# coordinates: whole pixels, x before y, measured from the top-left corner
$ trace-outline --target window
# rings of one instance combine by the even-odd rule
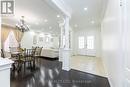
[[[85,45],[85,40],[83,36],[81,36],[78,38],[79,44],[79,49],[84,49]]]
[[[49,43],[49,37],[47,35],[46,37],[45,40],[46,38],[46,43]]]
[[[18,43],[13,32],[14,31],[11,31],[8,36],[4,44],[4,49],[6,52],[10,52],[9,46],[10,47],[18,47]]]
[[[87,39],[87,49],[94,49],[94,36],[88,36]]]

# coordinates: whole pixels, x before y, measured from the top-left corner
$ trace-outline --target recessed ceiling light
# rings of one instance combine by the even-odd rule
[[[39,23],[37,22],[34,24],[39,25]]]
[[[92,24],[96,23],[94,22],[96,21],[91,21]]]
[[[74,27],[78,27],[77,23],[76,25],[75,23]]]
[[[85,11],[87,11],[89,9],[85,7],[84,10]]]
[[[57,15],[57,18],[61,17],[59,16],[61,15]]]
[[[48,22],[47,18],[46,20],[45,18],[44,22]]]
[[[49,28],[50,29],[52,29],[51,25]]]

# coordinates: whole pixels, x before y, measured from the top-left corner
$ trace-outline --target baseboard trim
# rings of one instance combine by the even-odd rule
[[[108,75],[108,79],[110,86],[110,87],[114,87],[109,76]]]

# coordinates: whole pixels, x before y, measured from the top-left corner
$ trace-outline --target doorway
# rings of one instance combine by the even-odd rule
[[[96,56],[95,43],[95,36],[93,35],[87,35],[85,36],[84,34],[83,36],[79,36],[78,39],[78,54],[81,55],[92,56]]]

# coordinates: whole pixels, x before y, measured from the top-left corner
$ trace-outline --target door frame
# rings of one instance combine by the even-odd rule
[[[95,35],[79,35],[77,39],[78,41],[77,40],[78,44],[78,55],[89,56],[94,56],[95,58],[96,54],[96,50],[95,46],[96,48],[95,44],[96,46],[95,41]],[[88,49],[87,47],[87,43],[88,41],[87,40],[88,36],[93,36],[94,38],[94,42],[93,46],[94,44],[94,49]],[[79,37],[84,37],[84,48],[83,49],[79,49]]]

